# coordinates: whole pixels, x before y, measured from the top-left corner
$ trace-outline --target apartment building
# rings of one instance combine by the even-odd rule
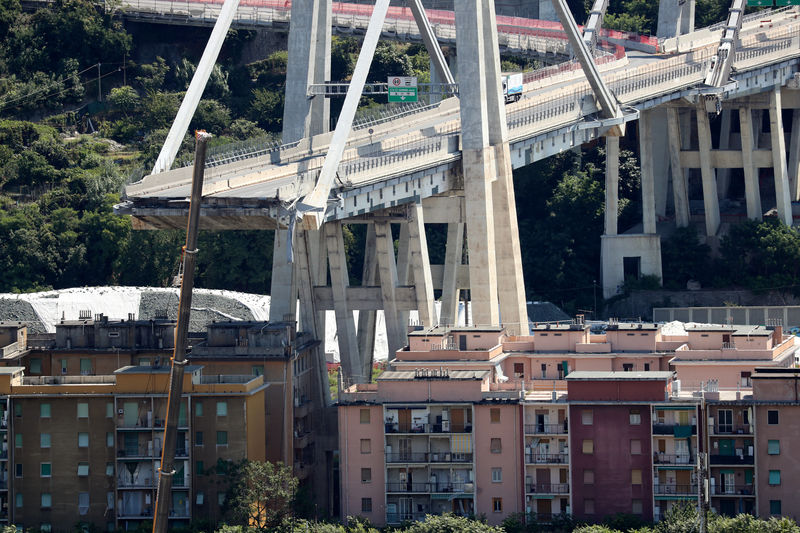
[[[26,327],[20,323],[0,324],[0,338],[5,343],[0,374],[14,377],[0,402],[0,415],[3,452],[0,456],[0,519],[28,527],[81,522],[130,528],[152,516],[161,450],[175,322],[166,320],[115,320],[83,312],[78,320],[60,320],[54,334],[26,338]],[[229,462],[242,459],[281,460],[293,466],[302,483],[319,495],[320,513],[331,507],[329,491],[336,435],[335,423],[326,425],[325,398],[320,390],[321,376],[328,391],[327,373],[318,371],[311,350],[317,343],[305,334],[295,334],[294,323],[232,322],[210,323],[204,336],[193,339],[179,420],[179,432],[170,519],[177,524],[201,517],[215,523],[222,518],[221,511],[228,482],[225,474]],[[75,503],[64,495],[75,495]]]
[[[545,522],[561,512],[592,521],[617,512],[636,514],[647,520],[658,520],[673,504],[698,501],[701,476],[708,475],[710,503],[720,514],[756,513],[765,517],[778,508],[798,486],[790,467],[764,469],[761,464],[790,461],[788,442],[755,432],[758,417],[791,420],[794,413],[759,413],[759,382],[800,379],[790,368],[796,350],[793,337],[783,335],[779,328],[720,326],[674,331],[652,324],[612,324],[600,333],[579,322],[566,326],[534,326],[532,336],[507,336],[501,328],[435,328],[411,332],[408,346],[396,353],[387,370],[375,383],[342,387],[339,404],[342,516],[365,515],[377,524],[391,524],[441,512],[485,514],[490,523],[498,523],[509,514],[520,511]],[[791,385],[770,389],[788,402]],[[708,462],[707,475],[697,467],[701,452]]]

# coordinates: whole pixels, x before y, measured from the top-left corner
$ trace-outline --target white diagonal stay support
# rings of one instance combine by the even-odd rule
[[[736,53],[736,42],[738,38],[738,33],[741,27],[745,8],[745,0],[732,0],[728,20],[722,35],[716,56],[705,79],[705,84],[709,86],[718,88],[723,86],[728,82],[732,68]]]
[[[594,49],[597,42],[599,31],[601,27],[605,13],[609,4],[609,0],[595,0],[587,21],[583,30],[583,39],[587,46],[590,50]]]

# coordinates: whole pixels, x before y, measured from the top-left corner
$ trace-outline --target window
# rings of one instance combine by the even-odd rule
[[[89,434],[85,432],[79,432],[78,435],[78,446],[81,447],[88,447],[89,445]]]
[[[546,379],[547,375],[547,365],[543,363],[542,365],[541,363],[541,375],[542,379]]]
[[[633,370],[633,364],[629,363],[624,363],[623,366],[623,371],[628,372],[632,372]]]
[[[631,409],[629,413],[629,421],[630,425],[640,425],[641,423],[641,413],[639,409]]]
[[[631,484],[634,485],[641,485],[642,483],[642,473],[641,469],[632,469],[631,472]]]
[[[219,506],[223,506],[225,502],[225,493],[220,492],[220,493],[217,494],[217,498],[218,504]]]
[[[371,452],[371,439],[360,439],[360,450],[362,454],[370,454]]]
[[[748,388],[752,387],[751,374],[751,372],[741,372],[740,375],[740,383],[742,387],[744,387]]]
[[[593,440],[591,439],[584,439],[582,442],[582,450],[584,454],[593,454],[594,449],[593,446]]]
[[[77,414],[78,418],[88,418],[89,414],[88,413],[88,403],[82,402],[77,404]]]
[[[15,447],[20,448],[22,448],[23,444],[23,435],[20,433],[16,434],[15,435]]]
[[[108,402],[106,405],[106,418],[113,418],[114,406],[112,402]]]
[[[364,483],[371,483],[372,479],[371,474],[371,468],[361,468],[361,482]]]
[[[502,482],[502,468],[497,467],[499,468],[492,468],[491,472],[492,476],[492,482],[494,483],[498,483]]]
[[[503,509],[502,502],[502,498],[492,498],[492,508],[493,512],[497,513],[501,513]]]
[[[52,505],[52,498],[50,493],[41,493],[41,507],[44,508],[50,508]]]
[[[40,476],[43,477],[51,477],[52,473],[52,467],[51,463],[41,463],[40,466]]]
[[[39,358],[34,358],[30,359],[30,372],[33,374],[41,374],[42,370],[42,360]]]
[[[92,373],[92,368],[91,359],[80,359],[80,371],[81,375],[88,375]]]
[[[22,405],[19,403],[15,403],[14,406],[14,412],[16,417],[21,417],[22,415]]]
[[[109,491],[108,493],[107,491],[107,506],[109,510],[113,510],[114,508],[114,503],[115,497],[114,492]],[[110,530],[108,531],[113,531],[115,530],[113,522],[112,521]]]
[[[195,466],[196,474],[199,475],[203,475],[204,471],[204,462],[199,460],[195,462]]]
[[[21,492],[17,492],[15,496],[15,505],[18,509],[23,507],[23,495]]]
[[[50,448],[51,446],[51,435],[48,433],[41,433],[40,436],[40,447],[43,448]]]
[[[78,464],[77,475],[81,477],[84,477],[89,475],[89,463],[81,462],[79,463]]]
[[[768,424],[772,425],[776,425],[779,424],[779,412],[776,410],[768,410],[767,415],[768,413]]]
[[[582,410],[581,415],[582,424],[585,425],[592,425],[593,423],[593,411],[591,410]]]
[[[768,440],[768,454],[771,455],[776,455],[780,454],[780,441],[778,440]]]
[[[228,412],[227,406],[227,402],[223,401],[216,403],[216,412],[217,416],[227,416]]]
[[[228,435],[227,431],[217,431],[216,438],[216,442],[218,446],[227,446],[228,444]]]
[[[650,371],[650,363],[644,363],[644,371]]]
[[[780,515],[782,514],[781,505],[781,500],[770,500],[769,502],[770,510],[770,514],[773,515]]]
[[[640,499],[633,499],[632,502],[631,512],[634,514],[640,515],[643,513],[643,509],[642,500]]]
[[[51,416],[51,404],[47,403],[44,403],[40,404],[40,417],[43,418],[50,418]]]
[[[637,439],[631,439],[630,444],[630,451],[631,455],[639,455],[642,453],[641,440]]]
[[[371,513],[372,511],[372,498],[362,498],[361,501],[361,511],[367,513]]]
[[[771,485],[780,485],[781,483],[781,474],[780,470],[769,470],[769,477],[768,484]]]
[[[200,401],[198,401],[194,403],[195,407],[195,416],[200,417],[198,416],[203,416],[203,403]]]
[[[500,409],[498,408],[491,408],[490,411],[490,422],[493,423],[500,423],[501,414],[500,413]]]
[[[106,475],[109,476],[113,476],[114,474],[114,464],[112,463],[107,463],[106,466]]]
[[[256,377],[264,375],[264,366],[262,365],[255,365],[251,367],[251,371],[252,375]]]
[[[203,437],[203,432],[201,431],[196,431],[195,438],[195,445],[198,446],[203,446],[204,442]]]
[[[203,505],[204,503],[205,497],[204,492],[200,491],[198,491],[196,495],[196,505]]]
[[[498,454],[502,452],[502,442],[500,438],[491,438],[490,443],[490,449],[491,453],[493,453]]]
[[[90,501],[88,492],[80,492],[79,495],[79,500],[78,504],[79,514],[84,515],[88,513],[89,507],[89,503]]]
[[[513,366],[514,377],[519,378],[524,378],[524,363],[514,363]]]
[[[106,438],[107,446],[109,447],[113,447],[114,445],[114,436],[112,432],[107,432],[106,434]]]
[[[363,424],[369,424],[370,422],[370,409],[360,409],[360,423]]]
[[[583,472],[583,481],[585,485],[593,485],[595,481],[594,470],[592,469],[584,469]]]
[[[594,499],[585,499],[584,502],[584,513],[587,514],[594,514],[595,512],[595,504]]]
[[[19,478],[23,477],[23,465],[20,463],[16,463],[15,466],[15,477]]]

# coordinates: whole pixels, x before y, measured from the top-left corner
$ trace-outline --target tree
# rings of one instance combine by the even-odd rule
[[[490,526],[483,522],[475,520],[471,520],[465,517],[448,514],[442,515],[427,515],[424,521],[412,523],[405,531],[407,533],[503,533],[503,528]]]
[[[234,466],[231,477],[234,481],[226,496],[226,505],[228,514],[236,524],[251,526],[263,531],[278,527],[289,514],[297,491],[298,481],[293,475],[291,467],[280,462],[276,463],[245,460]]]
[[[133,112],[139,103],[139,96],[136,90],[130,86],[114,87],[110,93],[108,99],[111,104],[122,112],[127,117],[129,113]]]

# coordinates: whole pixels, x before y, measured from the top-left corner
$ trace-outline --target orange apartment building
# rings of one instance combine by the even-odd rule
[[[770,504],[761,485],[766,475],[761,462],[776,460],[757,430],[764,427],[754,406],[759,402],[758,382],[790,373],[796,350],[793,337],[782,334],[780,327],[737,326],[697,327],[678,333],[654,324],[610,324],[603,332],[594,332],[585,324],[535,326],[531,336],[506,336],[502,328],[435,328],[411,332],[408,346],[399,351],[376,383],[342,387],[339,404],[342,516],[365,515],[377,524],[393,524],[439,512],[484,514],[495,524],[513,512],[523,512],[545,521],[561,513],[598,521],[608,512],[629,512],[656,521],[674,504],[698,499],[698,453],[708,454],[711,505],[720,513],[752,512],[768,517],[778,504]],[[787,501],[785,492],[800,488],[791,470],[770,486],[775,501]],[[780,461],[790,461],[790,444],[781,442]],[[602,499],[621,490],[630,495],[610,503]]]
[[[0,379],[7,379],[0,408],[3,449],[0,459],[0,520],[28,527],[80,523],[129,528],[151,518],[158,473],[175,322],[167,320],[116,320],[83,314],[79,320],[61,320],[54,335],[38,335],[26,341],[27,329],[21,323],[0,323],[0,339],[4,344]],[[206,336],[191,338],[192,350],[184,388],[184,402],[180,411],[176,475],[173,483],[171,519],[177,524],[200,518],[216,524],[220,519],[227,487],[226,462],[244,459],[283,461],[292,465],[302,484],[322,495],[318,504],[322,512],[329,506],[330,468],[319,466],[332,459],[335,425],[329,435],[316,436],[325,426],[325,405],[311,353],[317,343],[304,334],[294,334],[294,324],[271,324],[264,322],[225,322],[210,324]]]

